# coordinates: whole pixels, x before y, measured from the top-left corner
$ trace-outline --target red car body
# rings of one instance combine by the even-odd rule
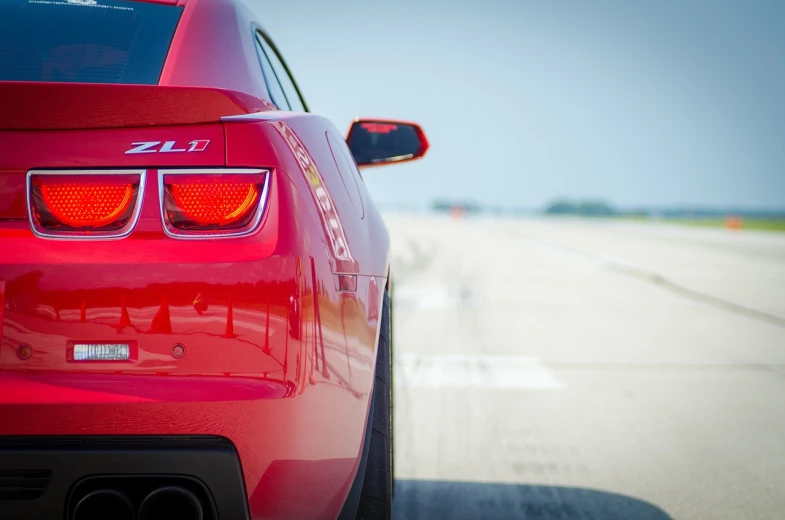
[[[0,455],[0,471],[52,469],[44,454],[90,452],[92,439],[116,439],[120,444],[110,450],[120,468],[155,454],[144,439],[194,446],[221,442],[237,455],[227,466],[241,468],[243,505],[220,518],[336,519],[343,506],[360,465],[373,381],[383,295],[390,281],[389,236],[343,137],[329,120],[311,113],[276,110],[259,66],[252,16],[230,0],[160,1],[181,12],[157,85],[0,81]],[[136,192],[123,233],[71,235],[45,227],[35,197],[59,174],[76,180],[126,174]],[[166,225],[169,182],[181,173],[240,183],[248,173],[258,181],[254,216],[237,236],[201,235]],[[51,472],[48,492],[66,494],[40,502],[0,502],[1,518],[46,518],[52,504],[63,504],[74,483],[63,480],[53,492],[55,479],[84,477],[78,468]],[[81,345],[124,345],[129,354],[122,360],[80,360]],[[217,498],[224,473],[216,467],[204,472],[210,492]],[[103,472],[93,458],[84,471]],[[210,454],[199,464],[210,468]],[[204,452],[221,452],[211,444]]]

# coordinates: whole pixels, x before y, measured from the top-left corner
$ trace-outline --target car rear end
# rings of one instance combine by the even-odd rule
[[[305,350],[316,336],[305,310],[319,264],[302,249],[292,224],[281,216],[294,214],[301,199],[281,171],[289,160],[274,148],[283,139],[269,127],[257,128],[252,149],[227,145],[227,125],[221,117],[268,110],[264,102],[243,94],[206,88],[156,86],[183,9],[175,5],[117,1],[63,1],[3,0],[0,4],[0,81],[0,519],[248,518],[251,493],[273,518],[284,486],[306,485],[320,497],[346,497],[355,458],[331,456],[329,445],[356,456],[356,443],[328,424],[330,399],[302,391],[315,378]],[[307,481],[314,471],[285,466],[287,460],[310,458],[336,461],[319,467],[320,482]],[[299,471],[307,479],[300,484],[290,477]],[[318,441],[309,441],[310,432],[320,428]],[[340,499],[325,510],[327,514],[340,508]]]

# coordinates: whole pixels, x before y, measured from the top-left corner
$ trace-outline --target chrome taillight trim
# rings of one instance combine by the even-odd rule
[[[67,240],[115,240],[124,238],[131,234],[139,219],[146,186],[146,170],[142,169],[104,170],[74,170],[28,170],[26,177],[26,196],[28,220],[34,235],[44,239]],[[139,175],[139,185],[132,215],[130,220],[124,227],[117,231],[101,232],[86,234],[63,232],[55,232],[38,229],[33,214],[32,187],[32,179],[33,175],[40,176],[48,175],[52,176],[117,175]]]
[[[211,240],[244,237],[255,233],[258,229],[266,208],[271,174],[271,170],[267,169],[223,168],[204,168],[200,169],[186,168],[176,169],[158,169],[158,178],[159,205],[164,233],[169,237],[180,240]],[[253,175],[264,174],[264,183],[256,211],[249,227],[240,231],[217,234],[196,234],[173,231],[168,227],[165,206],[164,175],[208,175],[219,175],[223,174],[236,175],[248,174]]]

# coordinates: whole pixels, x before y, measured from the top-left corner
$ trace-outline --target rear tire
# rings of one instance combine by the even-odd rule
[[[391,304],[389,294],[385,290],[381,320],[373,394],[373,417],[368,458],[357,515],[357,520],[391,520],[393,489],[392,398]]]

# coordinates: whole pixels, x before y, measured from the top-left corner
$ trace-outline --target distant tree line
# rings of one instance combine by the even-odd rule
[[[597,217],[617,215],[617,211],[608,203],[600,200],[587,200],[575,201],[564,199],[560,199],[549,204],[545,210],[545,214],[559,215],[599,216]]]
[[[431,211],[439,213],[450,213],[458,210],[466,214],[509,215],[545,214],[550,215],[571,215],[585,217],[666,218],[684,218],[691,219],[724,218],[729,215],[747,218],[780,219],[785,218],[785,210],[762,210],[739,208],[672,206],[665,207],[649,206],[618,208],[606,201],[599,199],[582,199],[576,200],[564,198],[557,199],[542,208],[529,208],[512,206],[484,205],[473,201],[457,199],[453,200],[444,198],[433,201],[430,206]]]
[[[497,206],[486,206],[475,202],[464,200],[456,200],[440,199],[431,202],[431,210],[438,213],[448,213],[459,210],[467,214],[514,215],[527,214],[540,212],[555,215],[604,216],[611,216],[619,214],[611,205],[603,201],[593,200],[574,201],[563,199],[557,200],[550,204],[543,210],[535,211],[528,208],[521,208]]]

